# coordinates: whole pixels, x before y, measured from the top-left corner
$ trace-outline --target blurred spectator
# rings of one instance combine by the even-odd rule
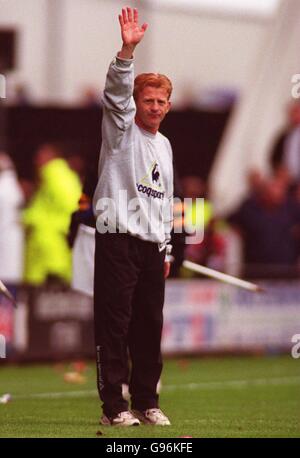
[[[91,167],[90,164],[87,168],[86,174],[83,186],[82,193],[79,199],[78,204],[76,209],[71,216],[69,231],[68,236],[68,241],[71,248],[73,248],[78,232],[80,224],[91,228],[95,229],[96,223],[92,205],[92,200],[95,189],[97,184],[98,176],[98,171],[97,166]],[[74,259],[73,262],[74,265]]]
[[[97,183],[98,176],[96,167],[92,168],[88,168],[87,175],[84,184],[82,194],[79,201],[79,208],[72,214],[68,237],[69,243],[73,250],[72,257],[72,288],[93,297],[94,271],[95,239],[95,227],[96,223],[92,205],[92,199]]]
[[[19,178],[19,182],[24,196],[25,201],[25,205],[29,202],[33,195],[35,191],[35,184],[33,181],[26,178]]]
[[[251,169],[248,175],[248,182],[251,192],[255,193],[260,191],[264,185],[264,178],[262,174],[259,170],[255,169]]]
[[[22,280],[23,270],[23,230],[21,225],[20,216],[21,207],[23,204],[23,194],[18,182],[13,163],[7,154],[0,152],[0,261],[0,278],[6,282],[11,283],[17,283]]]
[[[215,233],[214,229],[213,208],[211,203],[207,198],[206,184],[202,179],[197,176],[187,176],[182,179],[182,185],[184,198],[188,198],[192,199],[192,205],[184,205],[184,221],[185,227],[196,227],[199,233],[204,230],[204,240],[200,243],[191,243],[186,245],[185,250],[185,258],[197,263],[208,265],[210,257],[218,250],[219,241]],[[196,198],[204,198],[204,202],[197,202]],[[184,270],[184,274],[186,277],[186,273]]]
[[[15,93],[13,98],[13,102],[15,105],[22,106],[29,106],[32,104],[31,95],[30,95],[28,87],[24,84],[17,84],[15,87]]]
[[[288,174],[292,182],[300,182],[300,103],[297,101],[288,106],[288,124],[282,133],[279,135],[271,152],[271,164],[275,172],[281,171]]]
[[[184,231],[183,222],[184,215],[183,208],[183,192],[180,180],[177,171],[176,163],[173,157],[174,187],[174,196],[173,219],[173,228],[171,232],[172,255],[174,259],[171,265],[170,273],[168,278],[172,278],[180,276],[180,272],[183,260],[184,260],[185,240],[186,235]],[[176,232],[175,230],[179,225],[180,231]]]
[[[84,158],[79,154],[77,153],[71,153],[67,155],[66,154],[65,158],[69,166],[78,176],[79,177],[82,184],[83,185],[85,179],[86,165]]]
[[[99,107],[101,106],[101,95],[99,92],[99,90],[94,88],[90,86],[89,86],[84,89],[81,101],[81,105],[88,108]]]
[[[26,229],[26,236],[25,281],[30,284],[35,285],[41,284],[49,278],[55,277],[66,283],[70,283],[71,273],[71,253],[67,241],[67,237],[71,214],[76,209],[81,192],[81,184],[78,176],[69,166],[67,162],[60,156],[61,152],[55,145],[45,144],[37,152],[34,159],[34,164],[37,171],[39,180],[37,188],[30,202],[23,215],[23,219]]]
[[[297,263],[299,256],[299,246],[298,229],[300,222],[300,206],[294,197],[288,193],[288,181],[285,176],[279,173],[271,178],[259,182],[252,192],[250,197],[244,201],[234,214],[228,218],[231,224],[241,231],[244,247],[244,275],[248,277],[279,278],[283,277],[288,278],[298,275]]]

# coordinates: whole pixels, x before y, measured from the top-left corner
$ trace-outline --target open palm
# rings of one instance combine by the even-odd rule
[[[144,24],[140,27],[138,23],[138,13],[137,9],[133,9],[129,8],[122,8],[122,15],[119,15],[119,20],[121,28],[122,39],[124,44],[129,46],[131,45],[136,46],[142,39],[147,28],[147,24]]]

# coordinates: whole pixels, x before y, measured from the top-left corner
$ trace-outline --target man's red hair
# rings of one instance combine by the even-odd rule
[[[137,100],[138,95],[144,88],[148,86],[158,88],[162,88],[166,90],[168,99],[169,100],[173,89],[172,84],[170,80],[167,76],[161,74],[155,73],[142,73],[135,78],[134,85],[134,90],[133,95],[135,100]]]

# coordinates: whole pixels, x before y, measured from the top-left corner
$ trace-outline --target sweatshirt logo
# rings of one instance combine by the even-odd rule
[[[159,165],[155,160],[151,165],[147,173],[140,181],[137,185],[137,190],[142,193],[147,195],[149,197],[163,199],[165,191],[164,192],[159,169]]]

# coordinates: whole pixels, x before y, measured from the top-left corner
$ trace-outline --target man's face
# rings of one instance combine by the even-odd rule
[[[146,86],[138,95],[136,102],[136,121],[137,125],[146,130],[154,134],[158,131],[160,124],[169,110],[171,105],[169,101],[166,89],[162,88],[157,88],[149,86]]]

